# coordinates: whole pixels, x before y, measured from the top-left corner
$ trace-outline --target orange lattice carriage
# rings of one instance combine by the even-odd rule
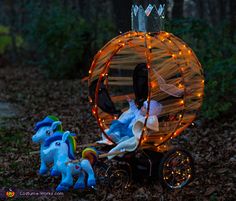
[[[158,117],[159,121],[159,132],[150,132],[146,127],[146,120],[143,129],[142,136],[139,143],[139,148],[160,149],[169,139],[177,136],[192,123],[201,105],[203,96],[204,84],[203,72],[200,63],[192,50],[181,40],[172,34],[166,32],[148,33],[131,31],[121,35],[108,42],[96,55],[92,64],[89,74],[90,101],[93,105],[93,112],[100,128],[106,137],[109,138],[106,134],[105,129],[109,127],[112,120],[118,118],[121,113],[127,110],[127,96],[137,99],[140,97],[135,97],[134,85],[138,85],[134,79],[134,74],[139,64],[145,64],[147,80],[146,86],[141,86],[144,93],[141,98],[146,98],[148,101],[153,100],[160,102],[163,106],[161,113]],[[145,77],[142,73],[141,80]],[[145,118],[148,118],[148,111]]]
[[[204,80],[202,68],[196,56],[190,47],[179,38],[168,32],[160,31],[163,17],[164,5],[154,4],[149,4],[145,10],[138,2],[131,7],[132,25],[132,31],[120,35],[108,42],[95,56],[89,72],[89,77],[88,81],[89,89],[89,99],[92,106],[92,112],[95,117],[103,135],[107,140],[112,142],[115,147],[112,151],[110,146],[106,151],[102,150],[98,158],[102,158],[116,155],[124,157],[114,157],[119,161],[123,161],[115,167],[101,163],[98,165],[97,178],[108,178],[109,184],[116,180],[121,181],[119,186],[115,185],[117,189],[128,184],[132,175],[136,173],[140,176],[141,175],[153,176],[157,175],[159,180],[164,186],[172,189],[181,188],[189,183],[193,178],[194,170],[193,159],[190,153],[181,148],[174,148],[167,146],[171,139],[177,136],[193,122],[202,103],[204,87]],[[147,109],[144,120],[141,127],[141,135],[129,138],[129,142],[133,143],[133,139],[139,142],[135,141],[135,149],[129,152],[127,150],[119,150],[120,143],[116,144],[114,140],[108,134],[110,126],[113,125],[113,120],[119,119],[120,115],[128,109],[127,97],[134,99],[138,109],[140,109],[144,103],[147,103]],[[152,114],[150,109],[152,100],[157,101],[162,107],[158,115],[158,129],[150,130],[148,125],[148,121]],[[134,131],[134,125],[131,131]]]

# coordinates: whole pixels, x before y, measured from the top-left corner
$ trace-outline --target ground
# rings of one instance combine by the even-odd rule
[[[0,146],[1,150],[0,157],[0,188],[3,189],[49,190],[54,190],[60,180],[53,178],[48,175],[44,176],[39,176],[37,172],[39,168],[39,155],[31,153],[38,150],[39,146],[32,143],[31,138],[34,133],[33,128],[35,123],[44,118],[47,114],[58,116],[63,123],[64,130],[70,130],[76,132],[78,135],[77,143],[81,144],[95,142],[99,137],[99,130],[95,120],[91,114],[91,109],[88,103],[86,81],[85,83],[79,79],[71,80],[49,80],[36,68],[7,66],[0,69]],[[71,191],[65,194],[64,197],[38,197],[37,200],[51,200],[55,199],[66,200],[170,200],[209,200],[214,201],[218,200],[227,201],[236,200],[236,187],[235,183],[236,179],[236,140],[235,136],[236,130],[236,117],[223,117],[222,115],[221,119],[213,121],[198,119],[194,126],[186,130],[178,138],[173,141],[190,152],[195,160],[196,173],[194,181],[182,190],[170,191],[163,189],[157,181],[146,180],[133,182],[128,189],[115,192],[107,192],[109,189],[102,189],[98,192],[90,189],[83,191]]]

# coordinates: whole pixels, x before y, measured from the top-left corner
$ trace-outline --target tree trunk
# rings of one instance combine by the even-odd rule
[[[117,27],[117,31],[120,31],[125,32],[130,30],[131,28],[131,11],[132,1],[124,0],[114,0],[112,1],[113,5],[113,9],[115,14],[115,20]]]
[[[183,12],[184,0],[174,0],[174,5],[172,11],[172,18],[175,19],[183,18]]]
[[[235,43],[235,34],[236,20],[236,16],[235,12],[236,8],[236,4],[235,0],[230,0],[230,6],[229,4],[230,10],[230,36],[232,43]]]
[[[203,19],[204,17],[204,12],[205,8],[204,4],[204,0],[197,0],[196,3],[198,10],[198,14],[200,19]]]

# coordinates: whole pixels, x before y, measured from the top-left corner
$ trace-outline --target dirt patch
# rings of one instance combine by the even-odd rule
[[[3,127],[5,127],[7,123],[8,120],[9,122],[9,119],[14,118],[16,117],[18,113],[18,109],[15,108],[17,107],[12,104],[7,102],[0,101],[0,130]]]

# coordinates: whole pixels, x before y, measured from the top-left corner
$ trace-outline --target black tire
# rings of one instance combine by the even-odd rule
[[[109,183],[109,179],[107,175],[107,171],[109,167],[109,166],[102,162],[98,162],[94,167],[94,171],[96,176],[96,185],[94,189],[97,200],[106,200],[107,195],[108,193]]]
[[[96,164],[94,170],[95,168],[95,173],[96,177],[97,185],[104,186],[102,187],[107,186],[108,186],[109,182],[108,179],[109,179],[107,175],[107,171],[109,167],[109,166],[104,163],[100,162],[101,163]]]
[[[181,189],[192,181],[194,176],[194,161],[190,153],[183,149],[179,148],[175,148],[166,152],[160,162],[159,166],[158,177],[159,175],[159,180],[161,184],[164,188],[171,189]]]
[[[128,164],[115,164],[117,165],[112,165],[108,168],[107,173],[108,178],[109,182],[109,186],[112,191],[117,192],[115,191],[120,190],[122,191],[126,189],[130,186],[132,174],[130,167]]]

